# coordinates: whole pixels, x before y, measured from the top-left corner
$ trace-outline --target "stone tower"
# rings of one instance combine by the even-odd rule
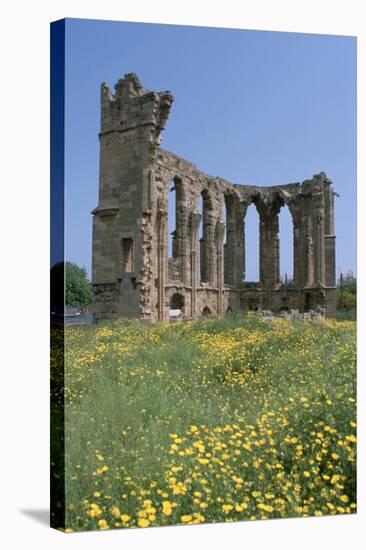
[[[161,148],[159,135],[165,126],[173,101],[171,92],[151,92],[143,88],[136,74],[128,74],[118,81],[113,95],[106,84],[102,84],[101,94],[100,169],[99,203],[93,214],[93,258],[92,279],[95,299],[93,306],[95,319],[131,317],[147,320],[168,320],[172,311],[180,310],[185,318],[195,318],[208,313],[220,315],[226,312],[261,308],[276,311],[295,309],[302,311],[321,308],[329,315],[334,315],[336,302],[334,210],[334,193],[329,180],[323,172],[304,182],[265,187],[232,184],[222,178],[209,176],[201,172],[191,163]],[[252,282],[245,281],[245,218],[248,206],[253,203],[259,215],[260,263],[260,281]],[[289,209],[293,223],[294,279],[289,286],[281,284],[279,269],[279,213],[282,206]],[[172,235],[172,251],[168,252],[168,201],[172,190],[175,194],[175,229]],[[202,201],[202,212],[197,211],[200,197]],[[226,211],[226,225],[223,221],[224,207]],[[199,238],[199,226],[203,234]]]
[[[104,82],[101,87],[100,175],[99,202],[97,207],[93,212],[93,282],[95,293],[95,317],[149,317],[148,307],[151,278],[151,217],[154,189],[152,169],[156,150],[159,146],[161,132],[167,119],[173,99],[169,92],[159,93],[150,92],[142,87],[137,76],[133,74],[127,74],[124,79],[118,80],[114,96]]]

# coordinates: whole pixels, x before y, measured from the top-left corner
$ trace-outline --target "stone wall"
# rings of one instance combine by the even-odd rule
[[[227,311],[266,309],[277,311],[296,309],[302,312],[322,306],[328,316],[335,313],[335,267],[334,192],[326,175],[321,173],[306,181],[269,187],[232,184],[222,178],[210,176],[199,171],[195,165],[160,147],[160,134],[164,127],[174,99],[170,92],[150,92],[142,87],[136,74],[128,74],[116,84],[114,95],[104,83],[101,93],[100,172],[99,204],[93,213],[93,269],[92,278],[95,295],[94,306],[95,318],[135,317],[146,320],[169,320],[169,311],[180,309],[184,318],[196,318],[206,314],[222,315]],[[285,207],[289,208],[293,220],[294,254],[294,281],[289,289],[280,284],[279,261],[279,211]],[[259,217],[260,249],[260,280],[256,283],[245,282],[245,222],[247,209],[250,204],[255,204]],[[176,197],[175,228],[172,237],[172,257],[168,258],[168,204],[172,186]],[[204,205],[201,213],[198,209],[200,196]],[[226,226],[223,221],[223,209],[226,208]],[[199,226],[203,235],[199,238]]]

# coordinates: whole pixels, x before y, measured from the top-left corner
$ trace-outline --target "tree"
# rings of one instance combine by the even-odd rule
[[[76,264],[71,262],[66,262],[65,277],[65,289],[66,293],[65,298],[66,305],[73,307],[86,308],[91,302],[93,297],[91,286],[88,280],[86,270],[84,267],[80,267]]]
[[[344,289],[341,294],[340,290],[337,291],[337,309],[341,309],[349,311],[355,309],[357,304],[357,300],[356,295],[351,292],[347,289]]]
[[[72,307],[85,308],[91,303],[93,297],[91,286],[88,280],[85,267],[80,267],[76,264],[71,262],[60,262],[52,267],[51,272],[51,303],[52,309],[63,309],[64,305],[62,302],[63,298],[63,286],[65,283],[65,304]]]
[[[357,303],[357,281],[352,271],[348,271],[345,275],[342,274],[338,280],[337,287],[337,309],[341,309],[348,310],[356,309]]]
[[[288,276],[286,272],[284,278],[282,275],[280,278],[280,287],[284,289],[294,287],[294,279],[289,277]]]
[[[349,271],[344,275],[343,280],[343,288],[350,292],[352,294],[357,295],[357,283],[356,278],[353,273],[352,271]]]

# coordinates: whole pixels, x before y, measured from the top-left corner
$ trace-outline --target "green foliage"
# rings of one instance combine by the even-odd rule
[[[335,318],[339,321],[356,321],[357,319],[357,313],[356,308],[348,310],[342,309],[337,309]]]
[[[284,277],[282,275],[280,278],[280,284],[281,288],[290,288],[294,287],[295,282],[293,278],[289,278],[286,273]]]
[[[233,314],[221,319],[215,318],[193,322],[145,324],[126,320],[66,329],[65,404],[66,528],[74,530],[159,525],[345,513],[355,512],[355,449],[356,411],[355,360],[356,350],[355,323],[330,320],[318,323],[279,320],[263,321],[252,315],[246,316]]]
[[[87,273],[85,267],[80,267],[76,264],[71,262],[66,262],[65,267],[65,284],[66,298],[65,296],[66,305],[79,308],[86,308],[92,302],[92,290],[87,277]]]
[[[78,308],[85,308],[91,303],[93,294],[92,289],[87,277],[86,269],[80,267],[76,264],[71,262],[59,262],[52,267],[50,275],[51,287],[51,310],[63,310],[65,305]]]
[[[352,294],[356,295],[357,293],[357,281],[352,271],[347,272],[342,278],[342,287],[348,291]],[[339,289],[341,285],[341,281],[339,277],[338,284]]]
[[[343,310],[349,312],[356,311],[357,305],[357,281],[352,272],[348,272],[348,273],[338,279],[337,288],[337,310]]]
[[[343,289],[342,292],[339,288],[337,291],[337,309],[349,311],[355,309],[356,309],[357,301],[357,295],[350,290],[348,289]]]

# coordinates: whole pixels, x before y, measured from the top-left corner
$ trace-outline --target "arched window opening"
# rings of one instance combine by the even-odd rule
[[[200,241],[203,236],[203,199],[202,194],[200,194],[198,199],[197,212],[201,215],[201,219],[198,230],[198,238]]]
[[[176,294],[173,294],[170,300],[170,310],[180,310],[182,313],[184,310],[184,306],[185,302],[184,297],[183,295],[179,293],[174,293]]]
[[[196,259],[196,265],[197,281],[201,283],[202,277],[202,256],[201,258],[202,250],[201,243],[203,236],[203,199],[201,193],[198,198],[198,201],[196,210],[200,214],[201,218],[199,223],[197,237],[198,239]]]
[[[203,309],[202,314],[203,318],[205,316],[208,316],[212,314],[211,309],[207,306],[206,305]]]
[[[287,292],[281,299],[281,305],[279,309],[280,312],[284,312],[289,311],[289,300],[287,294]]]
[[[228,210],[226,197],[225,196],[225,200],[222,206],[221,207],[221,219],[225,226],[223,242],[224,246],[227,244],[228,236],[228,224],[227,226],[228,220]]]
[[[169,183],[168,192],[168,257],[172,258],[176,257],[176,238],[177,210],[177,200],[176,185],[174,179]]]
[[[243,269],[243,280],[250,282],[259,282],[260,278],[259,266],[260,258],[259,249],[260,251],[259,230],[259,215],[255,205],[253,203],[248,207],[243,226],[244,235],[245,259]]]
[[[281,208],[279,215],[279,240],[280,274],[280,282],[282,287],[287,288],[293,286],[293,249],[294,245],[293,240],[293,222],[291,214],[287,206]]]
[[[133,267],[133,240],[130,238],[123,238],[122,241],[122,271],[126,273],[133,272],[134,268]]]
[[[251,311],[258,311],[259,307],[258,300],[258,298],[250,297],[248,297],[248,310]]]
[[[199,248],[199,252],[198,256],[199,260],[199,270],[197,270],[200,282],[209,282],[209,233],[209,214],[212,207],[210,198],[207,190],[203,190],[198,199],[198,211],[201,215],[201,220],[198,231]]]
[[[312,309],[312,297],[310,293],[306,293],[305,296],[304,307],[304,311],[307,312]]]

